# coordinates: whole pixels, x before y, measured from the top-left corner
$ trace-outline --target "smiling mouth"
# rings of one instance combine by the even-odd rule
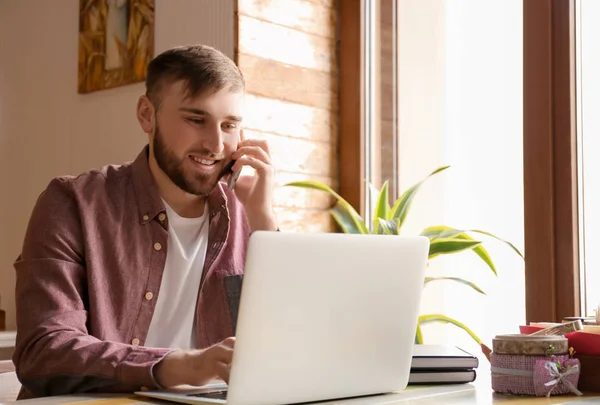
[[[210,167],[214,166],[217,162],[217,160],[207,158],[203,158],[195,156],[191,156],[190,154],[190,158],[195,162],[201,165],[205,166]]]

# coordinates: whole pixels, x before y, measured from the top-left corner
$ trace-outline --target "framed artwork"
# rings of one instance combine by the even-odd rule
[[[121,86],[145,80],[147,66],[154,54],[154,0],[79,0],[80,11],[79,20],[78,93],[86,93]]]

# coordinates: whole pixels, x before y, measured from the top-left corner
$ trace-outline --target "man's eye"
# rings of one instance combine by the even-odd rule
[[[234,124],[228,123],[230,124],[225,124],[225,127],[228,129],[234,129],[238,126],[235,124]]]
[[[204,119],[200,119],[188,118],[187,120],[195,124],[202,124],[204,123]]]

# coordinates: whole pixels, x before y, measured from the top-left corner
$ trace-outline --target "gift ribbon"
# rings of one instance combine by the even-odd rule
[[[530,377],[534,376],[532,371],[523,370],[511,369],[495,367],[491,367],[490,371],[491,369],[492,374],[498,375],[513,376],[519,376]]]
[[[546,396],[549,397],[554,389],[562,382],[566,386],[568,387],[571,392],[581,397],[582,393],[565,377],[579,372],[579,365],[575,365],[571,367],[565,372],[561,373],[556,363],[549,361],[545,363],[545,368],[554,379],[544,384],[548,387],[552,386]]]

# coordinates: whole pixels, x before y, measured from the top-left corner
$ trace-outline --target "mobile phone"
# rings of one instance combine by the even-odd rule
[[[225,174],[230,174],[227,185],[229,190],[233,190],[235,186],[235,184],[241,173],[241,168],[233,173],[231,169],[235,163],[235,160],[231,160],[228,164],[224,170]]]
[[[232,191],[235,186],[235,184],[241,173],[241,169],[240,169],[231,173],[231,175],[228,182],[228,188]]]

